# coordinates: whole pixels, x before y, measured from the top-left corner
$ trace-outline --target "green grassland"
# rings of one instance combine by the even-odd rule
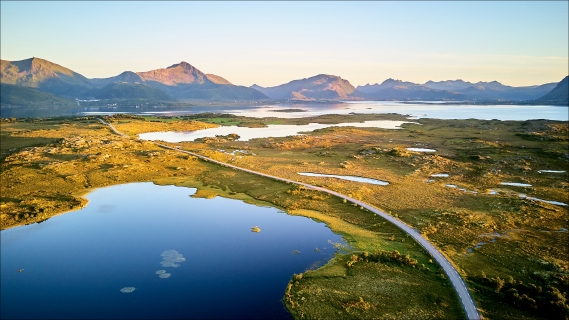
[[[220,137],[193,142],[170,144],[246,168],[325,187],[360,199],[396,216],[416,228],[444,253],[465,278],[483,315],[491,319],[533,319],[542,316],[565,318],[569,315],[566,295],[569,290],[569,255],[567,248],[569,217],[567,207],[521,198],[519,192],[537,198],[569,203],[568,173],[557,174],[537,173],[542,169],[567,170],[569,159],[567,122],[551,121],[443,120],[421,119],[398,130],[370,128],[332,127],[297,136],[236,141]],[[293,276],[284,294],[287,307],[296,318],[463,318],[457,297],[439,269],[413,240],[378,216],[328,195],[199,161],[193,157],[160,148],[149,142],[118,137],[92,117],[2,121],[0,158],[2,170],[1,227],[5,228],[38,221],[86,205],[84,194],[95,188],[140,180],[197,187],[199,197],[228,196],[256,204],[267,204],[323,222],[347,240],[349,247],[323,267]],[[291,124],[355,122],[384,119],[405,120],[398,115],[331,115],[302,119],[248,118],[228,115],[201,114],[176,118],[123,116],[108,117],[119,130],[135,138],[138,133],[153,131],[194,130],[219,125],[264,126],[273,123]],[[389,186],[379,186],[327,178],[299,176],[298,171],[360,176],[389,181]],[[408,152],[407,147],[434,148],[437,154]],[[501,186],[502,181],[529,183],[532,187]],[[247,154],[235,156],[224,153],[218,150],[248,150]],[[430,178],[433,173],[449,173],[449,178]],[[468,191],[446,187],[451,183]]]

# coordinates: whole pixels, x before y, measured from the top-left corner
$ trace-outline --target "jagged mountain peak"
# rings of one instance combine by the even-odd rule
[[[203,72],[186,62],[182,61],[182,62],[170,66],[164,69],[158,69],[145,72],[137,72],[137,75],[141,77],[142,80],[147,81],[159,82],[165,85],[174,86],[180,84],[202,84],[207,82],[211,82]]]
[[[179,62],[181,63],[174,64],[166,68],[166,69],[170,69],[179,68],[189,70],[198,70],[194,66],[187,62],[183,61]]]

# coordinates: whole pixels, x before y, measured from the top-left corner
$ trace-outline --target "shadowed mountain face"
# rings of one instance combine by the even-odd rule
[[[163,92],[149,85],[137,83],[115,82],[107,85],[101,88],[94,89],[86,93],[87,96],[98,99],[140,99],[154,101],[173,101],[174,99]]]
[[[341,99],[350,99],[362,96],[348,81],[337,76],[321,74],[313,77],[292,81],[288,83],[273,87],[263,87],[256,85],[250,87],[262,92],[269,97],[275,99],[300,99],[307,100],[328,99],[332,100]]]
[[[75,101],[59,97],[50,93],[44,92],[32,87],[27,87],[2,83],[0,86],[0,104],[8,106],[51,106],[55,107],[68,106],[74,106],[76,105]]]
[[[89,79],[69,69],[39,58],[33,58],[20,61],[1,61],[0,77],[1,83],[36,88],[41,91],[51,93],[61,97],[72,98],[129,99],[141,99],[155,101],[168,101],[174,98],[181,99],[249,100],[268,99],[265,95],[254,89],[234,85],[222,77],[211,74],[205,74],[185,61],[166,68],[143,72],[136,72],[126,71],[114,77],[106,78]]]
[[[137,74],[133,72],[129,71],[125,71],[117,76],[108,78],[98,78],[90,79],[91,84],[97,87],[102,87],[114,83],[130,83],[134,84],[143,82],[142,78]]]
[[[569,105],[569,76],[566,76],[563,80],[558,83],[550,92],[541,97],[542,98],[537,99],[539,102],[550,103],[558,105]]]

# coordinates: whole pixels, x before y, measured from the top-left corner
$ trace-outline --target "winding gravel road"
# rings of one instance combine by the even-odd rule
[[[480,315],[472,298],[462,278],[454,267],[443,254],[416,230],[402,221],[366,203],[343,194],[321,187],[316,186],[263,173],[252,170],[239,167],[212,159],[202,155],[192,152],[183,150],[156,142],[153,142],[158,146],[194,156],[203,160],[223,166],[276,180],[295,184],[303,186],[309,189],[320,191],[345,199],[362,207],[378,215],[392,223],[404,231],[416,240],[433,258],[442,268],[456,291],[461,301],[463,309],[468,319],[480,319]],[[129,137],[116,130],[111,124],[99,119],[104,124],[109,126],[113,132],[124,137]]]

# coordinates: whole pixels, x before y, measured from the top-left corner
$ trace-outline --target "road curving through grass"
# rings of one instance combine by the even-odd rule
[[[456,269],[446,257],[433,245],[415,229],[404,222],[381,210],[366,203],[335,191],[305,183],[275,176],[240,167],[219,161],[194,152],[184,150],[157,142],[152,142],[158,146],[194,156],[205,161],[249,173],[279,181],[299,185],[309,189],[324,192],[333,195],[360,206],[387,220],[405,232],[409,235],[426,250],[441,267],[451,283],[461,301],[462,307],[466,315],[467,319],[479,319],[481,318],[477,308],[464,281]],[[111,124],[99,119],[100,122],[106,125],[116,134],[124,137],[128,137],[120,132]]]

